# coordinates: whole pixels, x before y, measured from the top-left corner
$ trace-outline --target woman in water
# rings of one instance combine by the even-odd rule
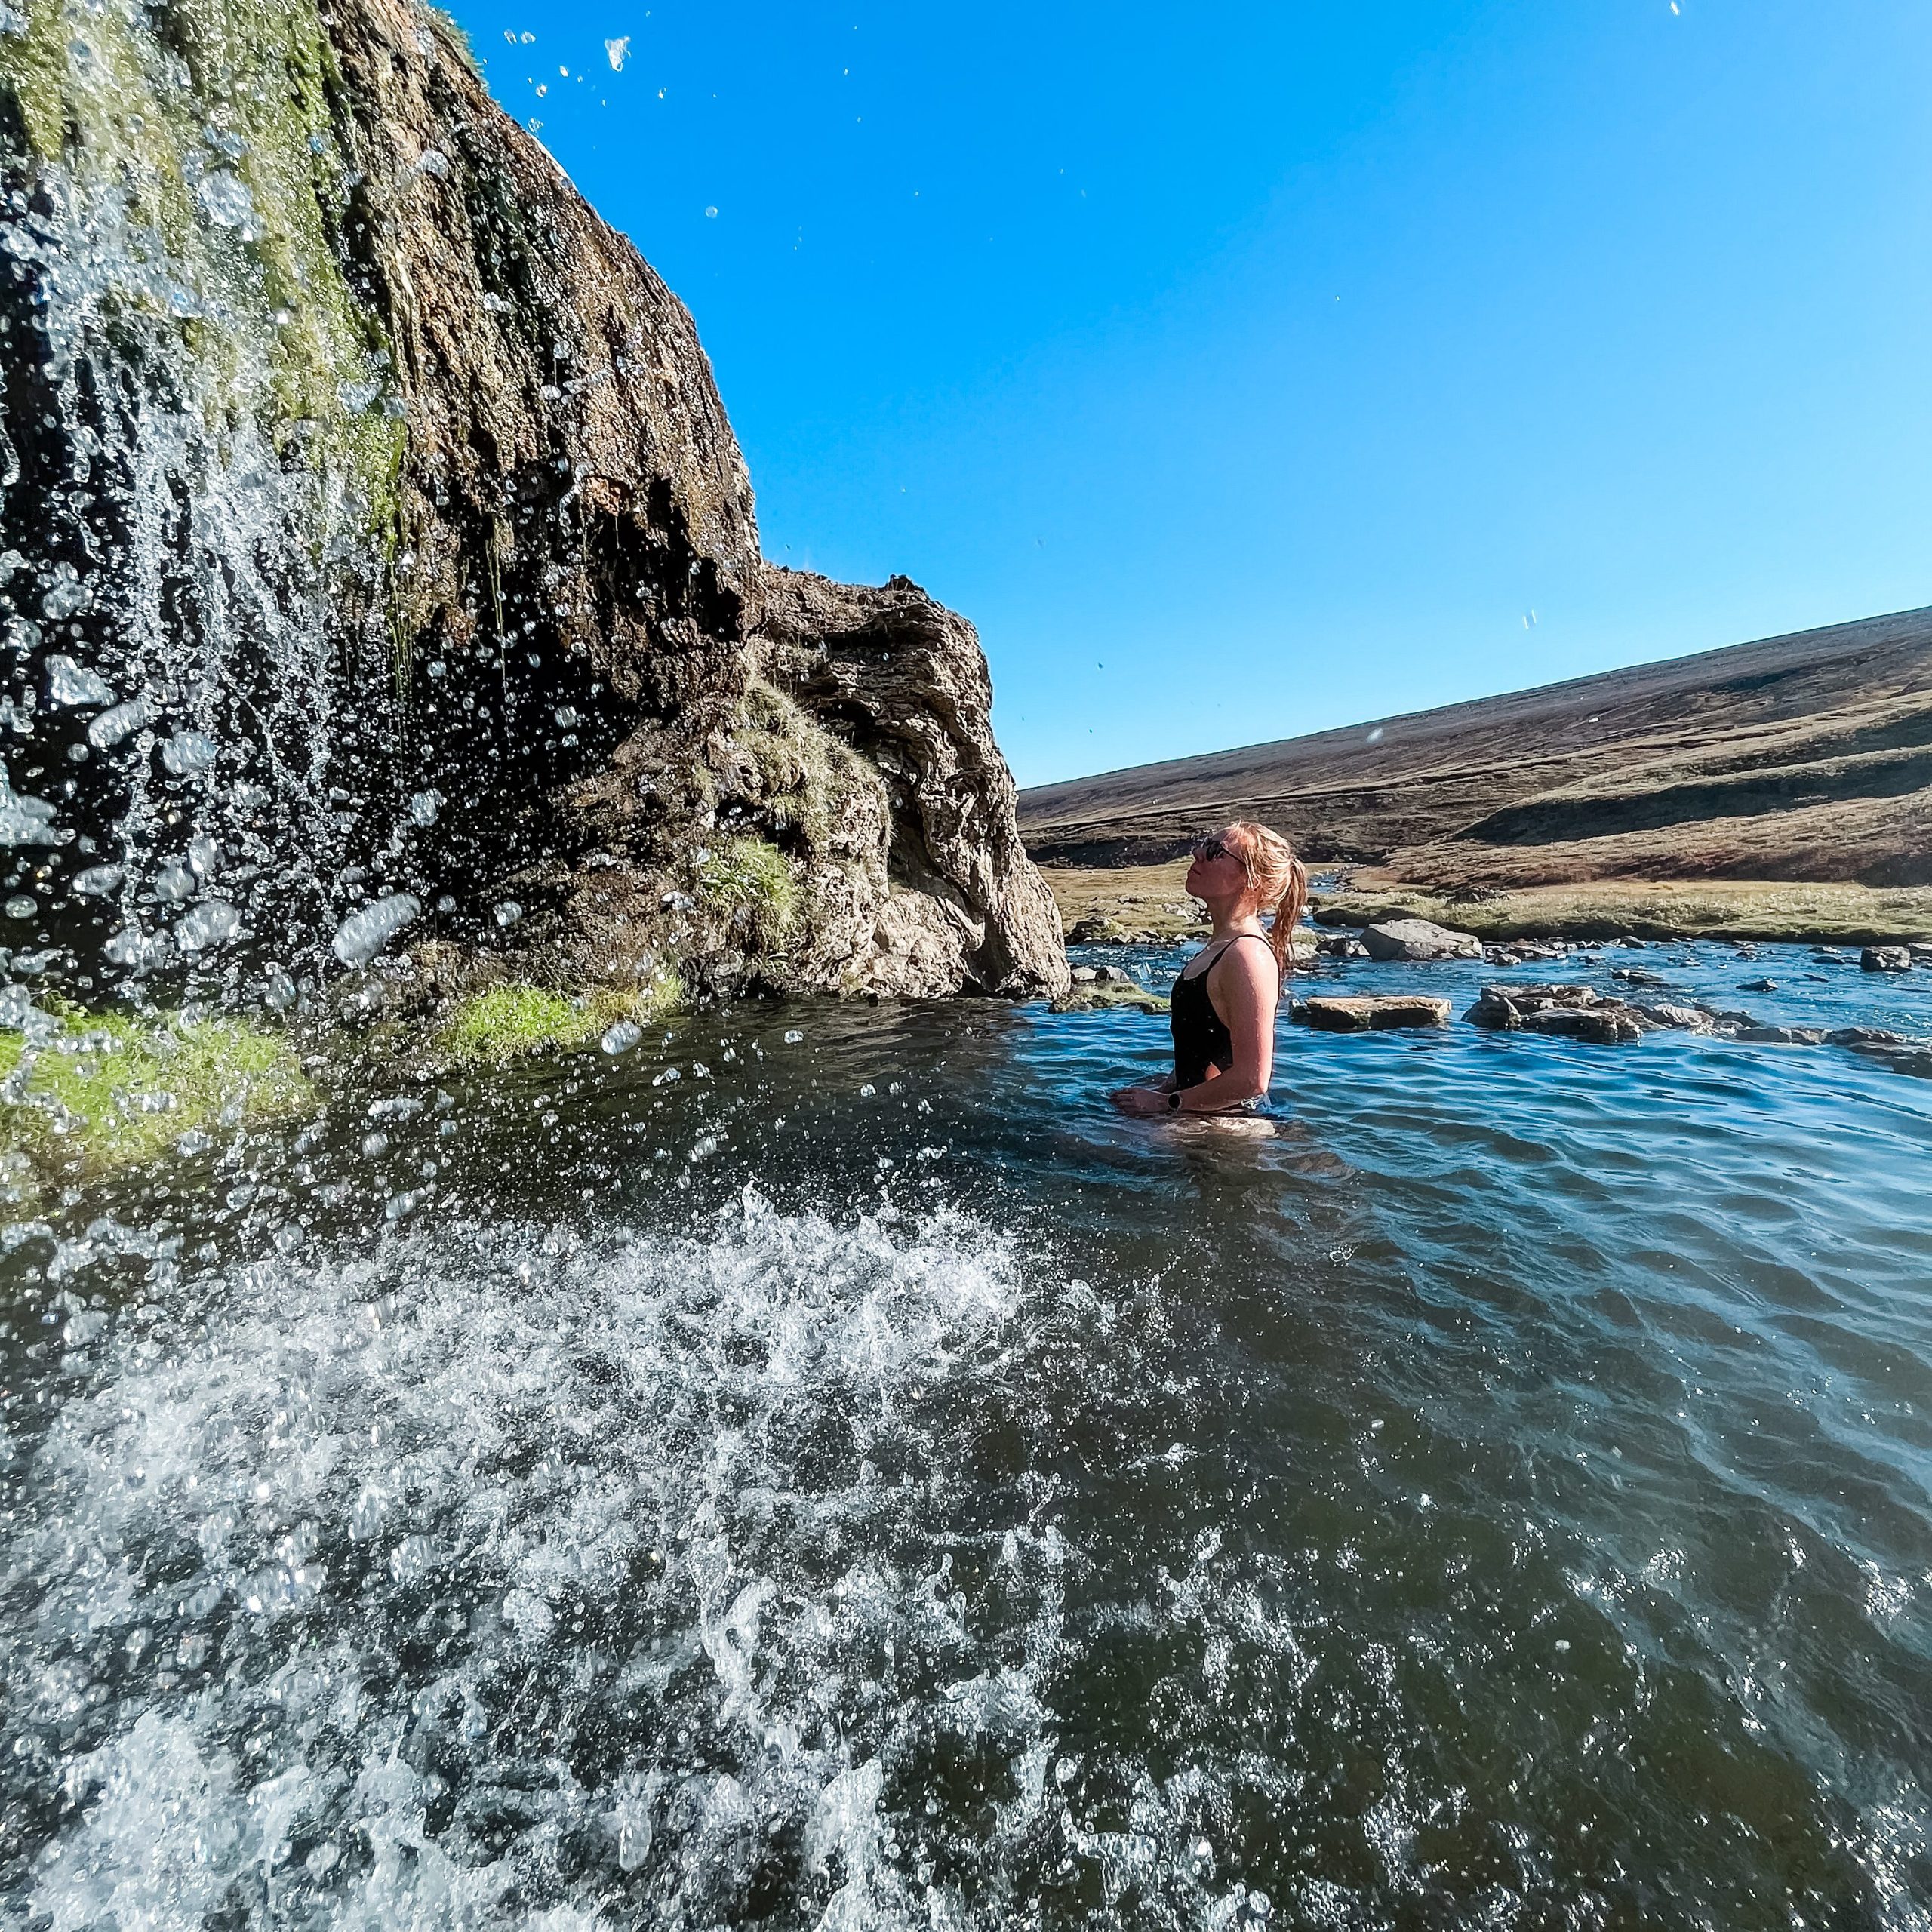
[[[1292,968],[1293,937],[1306,899],[1306,870],[1284,838],[1256,823],[1235,822],[1195,848],[1184,889],[1206,905],[1213,923],[1208,943],[1186,962],[1171,990],[1171,1022],[1174,1046],[1174,1072],[1158,1083],[1128,1086],[1113,1095],[1115,1104],[1130,1115],[1223,1113],[1266,1096],[1271,1078],[1275,1018],[1284,978]],[[1272,927],[1263,928],[1263,909],[1272,909]]]

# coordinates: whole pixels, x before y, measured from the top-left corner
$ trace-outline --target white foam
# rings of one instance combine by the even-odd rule
[[[79,1382],[37,1452],[32,1515],[12,1531],[5,1574],[38,1608],[5,1628],[5,1730],[28,1741],[34,1781],[77,1800],[33,1866],[31,1906],[58,1932],[109,1922],[168,1932],[241,1903],[250,1922],[431,1926],[639,1922],[675,1898],[691,1925],[729,1921],[774,1858],[807,1913],[835,1927],[946,1922],[957,1903],[908,1872],[888,1766],[931,1734],[992,1741],[1037,1797],[1051,1745],[1035,1674],[1053,1648],[1062,1550],[1016,1516],[990,1531],[1001,1612],[976,1636],[949,1580],[954,1536],[934,1497],[949,1478],[942,1414],[999,1367],[1023,1313],[1023,1273],[1014,1250],[980,1225],[944,1216],[912,1232],[778,1213],[752,1196],[704,1238],[634,1238],[600,1248],[525,1226],[395,1235],[372,1257],[304,1266],[275,1255],[191,1283],[69,1352]],[[894,1656],[937,1669],[940,1695],[894,1686]]]

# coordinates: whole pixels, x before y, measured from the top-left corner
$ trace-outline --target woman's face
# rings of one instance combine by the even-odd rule
[[[1247,884],[1246,869],[1235,851],[1232,833],[1225,828],[1195,845],[1183,888],[1189,895],[1204,900],[1225,899],[1238,894]]]

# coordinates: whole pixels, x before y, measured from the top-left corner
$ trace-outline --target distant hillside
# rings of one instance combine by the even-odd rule
[[[1900,886],[1932,883],[1932,606],[1297,738],[1037,787],[1020,795],[1022,835],[1036,862],[1088,866],[1143,864],[1176,856],[1200,830],[1234,817],[1254,817],[1279,828],[1313,861],[1377,866],[1391,877],[1441,888],[1511,886],[1621,878],[1805,879]]]

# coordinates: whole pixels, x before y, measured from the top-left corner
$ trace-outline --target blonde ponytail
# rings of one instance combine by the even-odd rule
[[[1294,970],[1294,939],[1309,896],[1306,869],[1287,840],[1269,828],[1252,821],[1237,821],[1228,826],[1256,896],[1258,910],[1272,906],[1275,910],[1269,939],[1284,983]]]

